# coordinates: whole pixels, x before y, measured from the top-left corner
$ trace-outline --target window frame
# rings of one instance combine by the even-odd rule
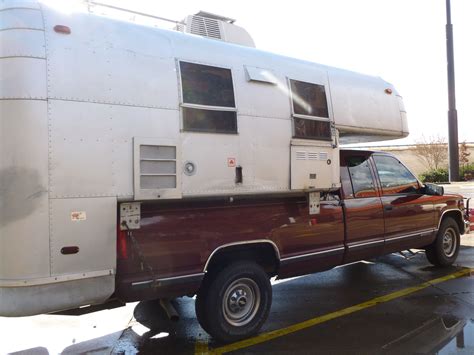
[[[376,175],[377,184],[379,188],[380,194],[381,197],[386,196],[393,196],[414,195],[418,195],[423,194],[419,191],[408,192],[398,193],[393,193],[389,194],[384,193],[384,190],[375,159],[375,156],[389,157],[395,160],[405,168],[409,172],[410,172],[415,179],[418,185],[418,190],[420,190],[423,185],[413,172],[403,163],[398,159],[392,155],[380,153],[376,153],[371,156],[374,171]]]
[[[238,102],[236,94],[236,89],[234,77],[234,73],[232,67],[223,66],[210,63],[181,59],[177,58],[176,62],[179,90],[179,100],[180,122],[180,131],[183,132],[210,134],[224,134],[237,135],[239,134],[238,113]],[[231,75],[233,95],[234,97],[234,107],[222,106],[214,106],[189,103],[185,103],[184,98],[181,67],[180,62],[192,64],[200,65],[229,70]],[[182,108],[186,108],[202,110],[219,111],[235,112],[236,120],[236,132],[216,132],[193,130],[184,130],[184,117]]]
[[[328,87],[327,83],[315,83],[298,79],[287,77],[287,82],[288,88],[290,95],[289,95],[291,111],[292,120],[292,139],[301,139],[315,141],[323,140],[324,141],[333,141],[333,122],[331,116],[332,106],[331,108],[328,100],[329,94]],[[291,84],[291,81],[295,81],[302,82],[308,84],[314,85],[323,86],[326,98],[326,105],[328,113],[328,117],[316,116],[295,113],[294,103],[293,98],[293,92]],[[330,126],[330,137],[326,138],[297,137],[295,134],[295,123],[294,118],[306,119],[316,121],[328,122]]]
[[[375,174],[377,174],[374,170],[371,159],[373,158],[370,155],[366,157],[365,161],[367,162],[367,166],[370,172],[371,177],[374,189],[374,196],[356,196],[356,192],[355,192],[353,180],[347,158],[345,158],[345,162],[347,169],[349,175],[348,175],[350,183],[352,190],[352,198],[355,199],[371,198],[380,197],[381,192],[379,183],[378,182],[378,175]]]

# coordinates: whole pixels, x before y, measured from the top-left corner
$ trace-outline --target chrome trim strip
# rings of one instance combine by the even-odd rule
[[[203,272],[206,272],[211,259],[218,251],[224,248],[240,245],[255,244],[264,243],[268,243],[272,245],[276,253],[278,259],[280,262],[280,254],[279,250],[277,246],[273,241],[266,239],[257,239],[259,240],[255,240],[247,241],[230,243],[222,245],[213,250],[213,251],[208,258],[206,262],[204,267]]]
[[[285,262],[291,260],[313,256],[318,255],[330,253],[340,251],[345,249],[345,247],[340,247],[332,249],[317,252],[306,254],[299,255],[285,258],[281,259],[281,262]]]
[[[206,274],[202,273],[198,273],[196,274],[184,275],[180,276],[164,278],[153,280],[149,280],[137,282],[134,282],[130,285],[135,286],[136,286],[152,283],[155,281],[159,283],[162,282],[172,281],[181,279],[197,277],[202,277]]]
[[[457,209],[450,209],[443,211],[443,212],[440,217],[439,220],[438,224],[438,228],[436,229],[439,229],[443,218],[444,214],[451,211],[455,211],[460,213],[461,215],[461,219],[464,220],[463,217],[461,210]]]
[[[394,240],[404,239],[407,238],[419,236],[423,236],[423,235],[431,233],[436,231],[438,229],[433,228],[431,229],[418,231],[414,233],[409,234],[385,239],[386,242]]]
[[[360,246],[364,246],[374,244],[383,244],[384,242],[383,238],[382,240],[373,241],[369,242],[365,242],[361,243],[347,245],[349,249],[354,248],[356,248]]]

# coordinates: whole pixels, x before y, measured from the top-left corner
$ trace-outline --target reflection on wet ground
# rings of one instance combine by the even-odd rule
[[[459,321],[462,326],[457,329],[458,331],[453,338],[450,338],[450,341],[441,348],[438,352],[439,355],[458,354],[474,354],[474,320],[472,319],[468,321]]]
[[[305,353],[346,354],[474,354],[474,273],[466,276],[433,285],[416,292],[268,341],[242,348],[234,353],[278,353],[282,354]],[[69,353],[162,354],[192,354],[198,349],[203,351],[221,348],[222,344],[215,344],[200,327],[194,315],[194,299],[185,297],[175,301],[181,317],[180,322],[170,322],[157,301],[149,301],[114,309],[78,316],[46,315],[14,319],[0,318],[0,333],[2,337],[0,353],[20,351],[37,354]],[[457,266],[445,269],[430,267],[422,254],[408,261],[395,254],[366,262],[358,263],[321,273],[274,283],[274,298],[271,313],[261,333],[284,328],[300,322],[330,313],[456,272],[464,267],[474,267],[474,247],[463,246],[459,257]]]
[[[387,344],[382,347],[382,352],[389,354],[436,354],[474,354],[474,322],[471,320],[467,321],[449,317],[438,317],[424,323],[424,324],[399,338]]]

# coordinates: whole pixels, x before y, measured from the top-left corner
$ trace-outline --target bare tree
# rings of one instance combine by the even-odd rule
[[[445,138],[438,135],[437,137],[430,136],[427,140],[423,135],[421,140],[417,141],[415,147],[415,152],[421,160],[425,162],[430,170],[440,168],[442,164],[447,160],[448,150]]]
[[[459,159],[460,165],[464,166],[469,163],[469,157],[471,154],[468,150],[468,148],[466,142],[466,140],[459,145]]]

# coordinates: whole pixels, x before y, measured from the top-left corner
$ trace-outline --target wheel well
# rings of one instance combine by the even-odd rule
[[[256,262],[259,265],[271,276],[276,275],[279,265],[279,259],[276,251],[272,244],[268,243],[251,243],[253,244],[235,245],[225,247],[219,250],[213,255],[211,255],[211,259],[208,261],[206,271],[209,272],[213,272],[219,270],[235,261],[247,260]]]
[[[464,231],[464,223],[462,217],[462,212],[458,210],[451,210],[453,211],[448,211],[443,214],[442,217],[441,222],[440,220],[439,226],[441,226],[442,222],[448,217],[450,217],[455,220],[458,225],[460,231],[462,235]]]

